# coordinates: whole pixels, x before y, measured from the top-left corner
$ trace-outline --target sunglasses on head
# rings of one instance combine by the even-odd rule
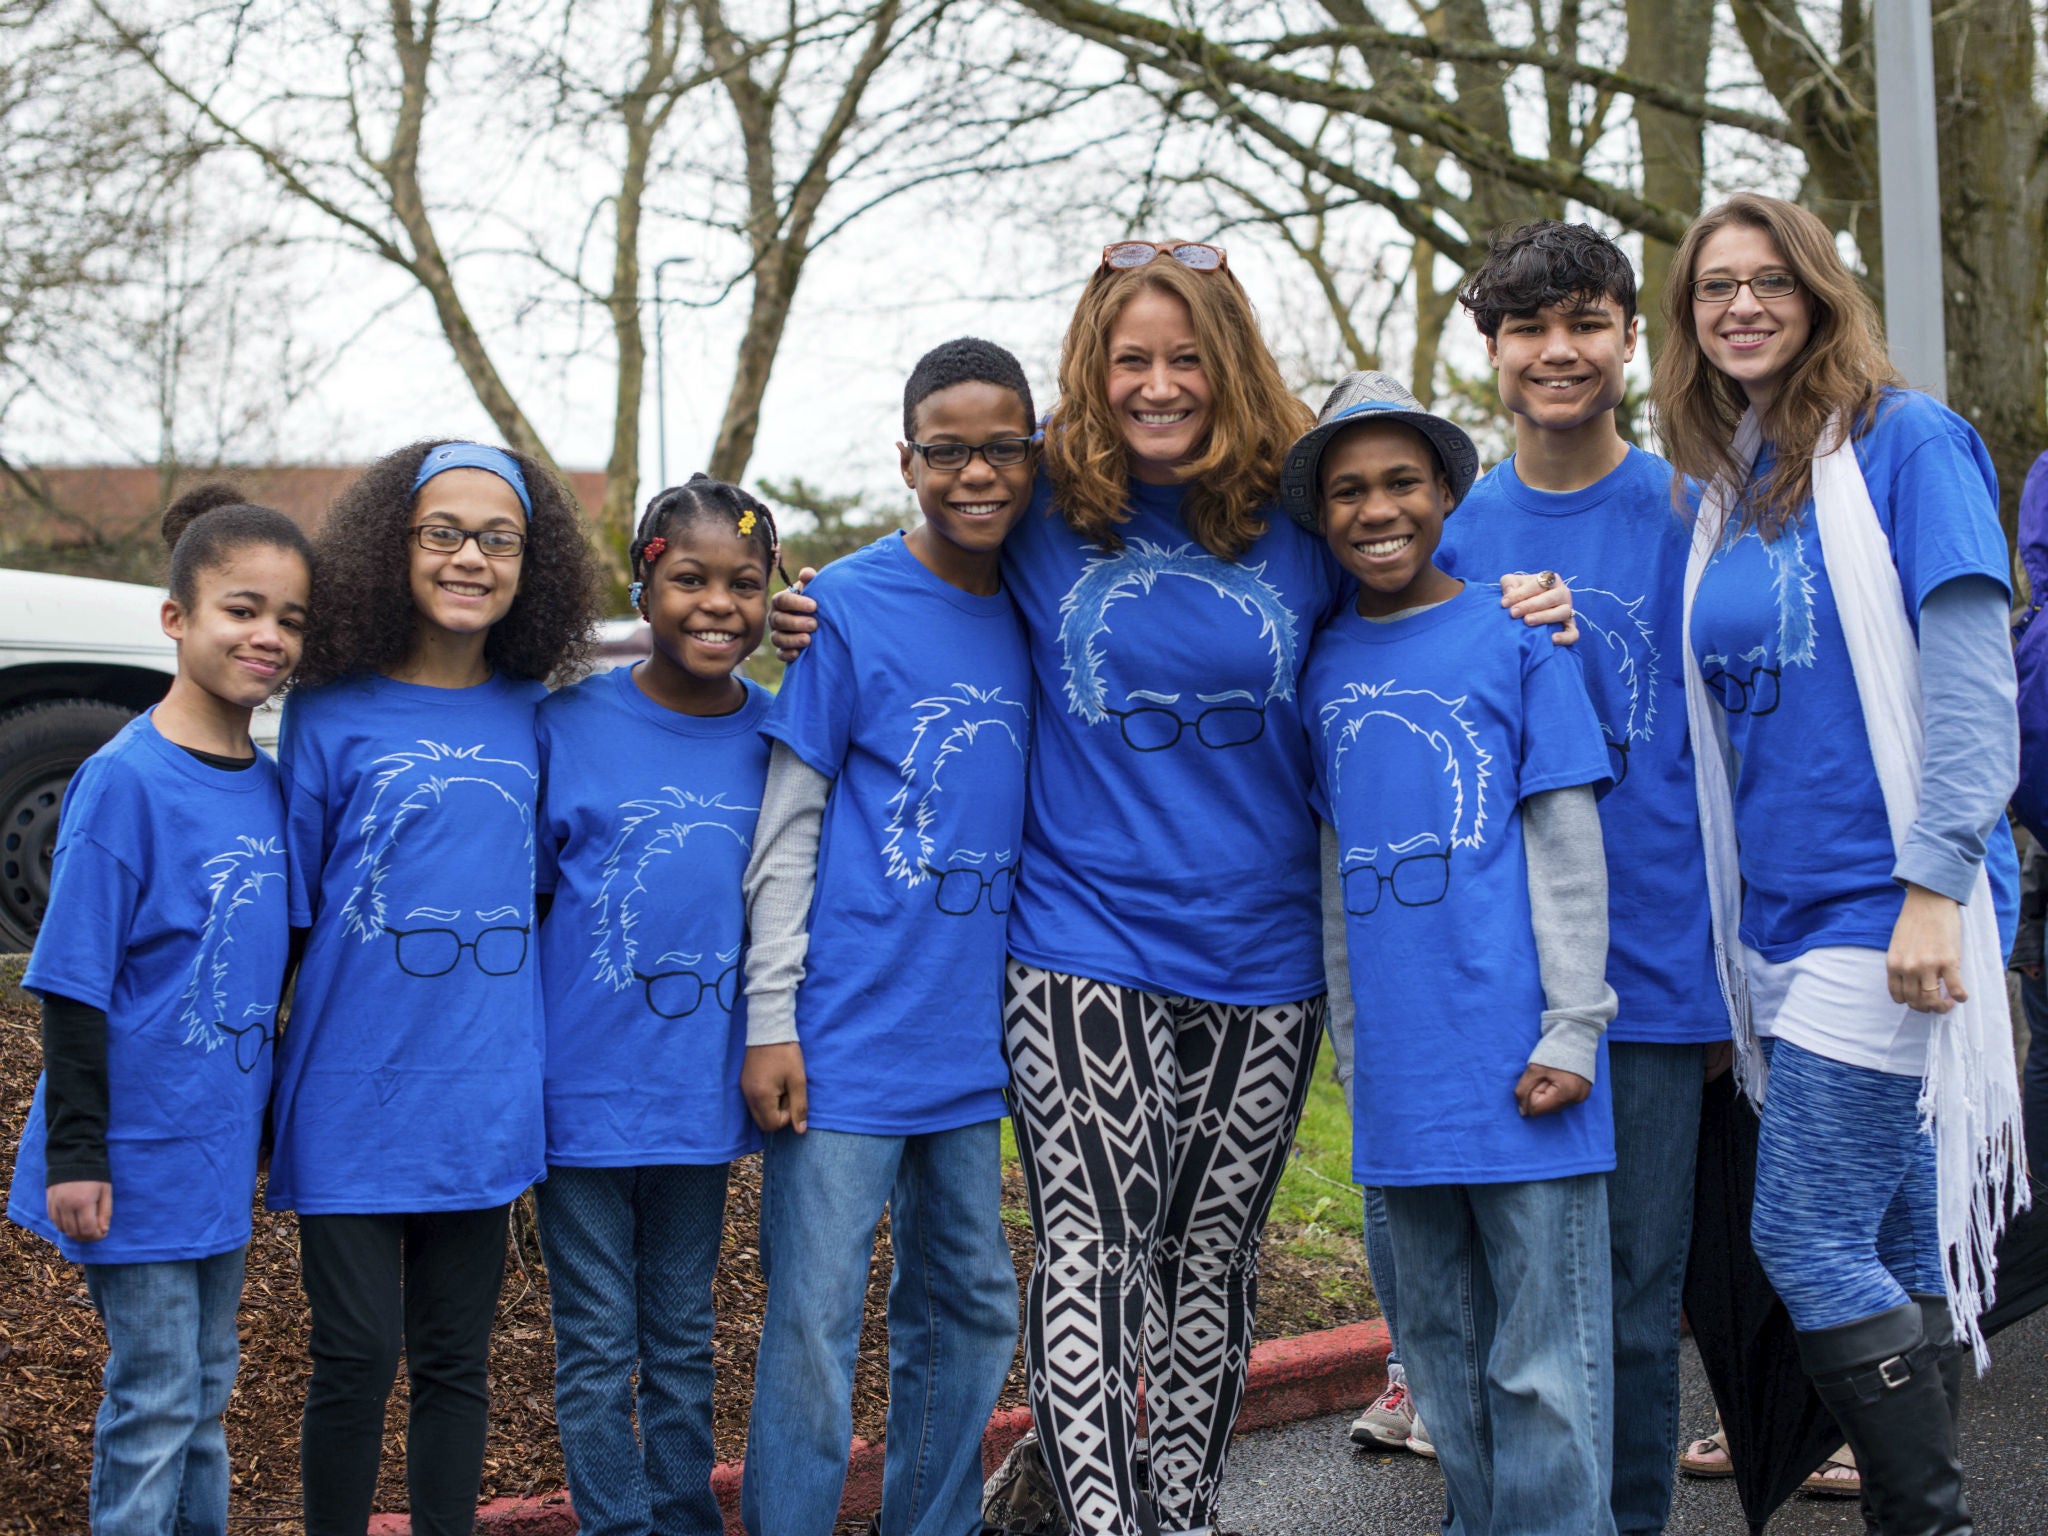
[[[1189,269],[1204,272],[1220,271],[1227,267],[1227,254],[1221,247],[1199,242],[1175,242],[1128,241],[1110,244],[1103,249],[1102,266],[1114,270],[1131,270],[1143,267],[1161,257],[1169,257]]]

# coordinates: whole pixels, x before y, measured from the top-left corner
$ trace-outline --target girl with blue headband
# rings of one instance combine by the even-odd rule
[[[469,1531],[480,1481],[487,1424],[486,1355],[504,1263],[509,1202],[543,1175],[541,995],[534,921],[539,767],[534,716],[548,680],[583,661],[596,609],[596,571],[573,497],[550,472],[526,456],[467,442],[418,443],[375,462],[333,508],[317,546],[316,599],[338,622],[315,637],[284,721],[279,753],[286,794],[291,923],[304,950],[292,1013],[279,1038],[269,1208],[297,1210],[313,1364],[301,1440],[305,1520],[308,1536],[361,1535],[372,1508],[386,1403],[402,1345],[410,1379],[407,1482],[415,1532]]]

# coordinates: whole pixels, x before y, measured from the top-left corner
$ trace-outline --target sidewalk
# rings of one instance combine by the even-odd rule
[[[1442,1479],[1434,1464],[1408,1455],[1385,1456],[1357,1450],[1348,1441],[1349,1415],[1339,1414],[1254,1433],[1238,1439],[1220,1502],[1221,1523],[1245,1536],[1417,1536],[1438,1531],[1442,1512]],[[1993,1341],[1993,1370],[1981,1381],[1967,1377],[1963,1423],[1965,1464],[1979,1536],[2037,1536],[2048,1524],[2048,1311],[2023,1321]],[[1667,1536],[1747,1536],[1730,1483],[1681,1480]],[[1769,1536],[1862,1536],[1855,1502],[1793,1498],[1770,1523]],[[1713,1407],[1691,1343],[1686,1343],[1682,1432],[1690,1439],[1712,1428]]]

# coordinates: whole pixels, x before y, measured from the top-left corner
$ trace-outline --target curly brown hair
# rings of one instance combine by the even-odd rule
[[[1099,268],[1082,293],[1064,340],[1059,373],[1060,398],[1046,421],[1045,462],[1058,510],[1072,530],[1109,551],[1123,547],[1115,525],[1129,519],[1126,441],[1106,398],[1110,329],[1128,301],[1145,288],[1168,293],[1188,305],[1213,401],[1211,426],[1197,458],[1187,466],[1184,515],[1190,531],[1209,552],[1230,561],[1240,557],[1266,527],[1262,511],[1277,495],[1281,462],[1288,447],[1314,424],[1314,413],[1289,391],[1259,332],[1250,299],[1229,270],[1198,272],[1165,258],[1135,269]]]
[[[420,621],[410,593],[411,546],[408,537],[415,500],[414,479],[427,454],[451,439],[413,442],[373,463],[335,501],[315,544],[314,605],[320,617],[311,630],[297,681],[303,687],[392,670],[406,661]],[[496,674],[533,681],[567,677],[586,666],[601,607],[598,568],[577,502],[558,478],[529,456],[506,450],[522,469],[532,504],[518,592],[508,612],[488,633],[484,655]]]
[[[1665,453],[1675,468],[1674,503],[1686,509],[1686,478],[1706,486],[1719,482],[1741,500],[1743,526],[1771,541],[1811,497],[1813,456],[1838,445],[1827,437],[1837,419],[1852,438],[1870,431],[1886,390],[1902,384],[1890,362],[1877,310],[1836,248],[1832,234],[1817,216],[1796,204],[1759,194],[1741,193],[1706,211],[1688,228],[1674,255],[1662,300],[1668,336],[1653,370],[1649,409]],[[1749,403],[1742,386],[1711,364],[1698,341],[1691,285],[1702,249],[1711,237],[1730,225],[1754,229],[1769,237],[1810,305],[1811,335],[1761,418],[1762,437],[1774,449],[1774,465],[1762,485],[1745,489],[1752,467],[1738,461],[1733,442]]]

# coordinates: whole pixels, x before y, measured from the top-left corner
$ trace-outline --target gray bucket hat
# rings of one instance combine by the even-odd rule
[[[1313,532],[1322,532],[1319,510],[1319,465],[1324,448],[1337,432],[1360,421],[1387,419],[1401,422],[1420,432],[1435,448],[1451,487],[1453,507],[1464,499],[1478,473],[1478,451],[1466,431],[1447,419],[1428,412],[1402,384],[1384,372],[1351,372],[1339,380],[1322,407],[1316,426],[1294,443],[1285,456],[1279,494],[1282,505],[1299,524]]]

